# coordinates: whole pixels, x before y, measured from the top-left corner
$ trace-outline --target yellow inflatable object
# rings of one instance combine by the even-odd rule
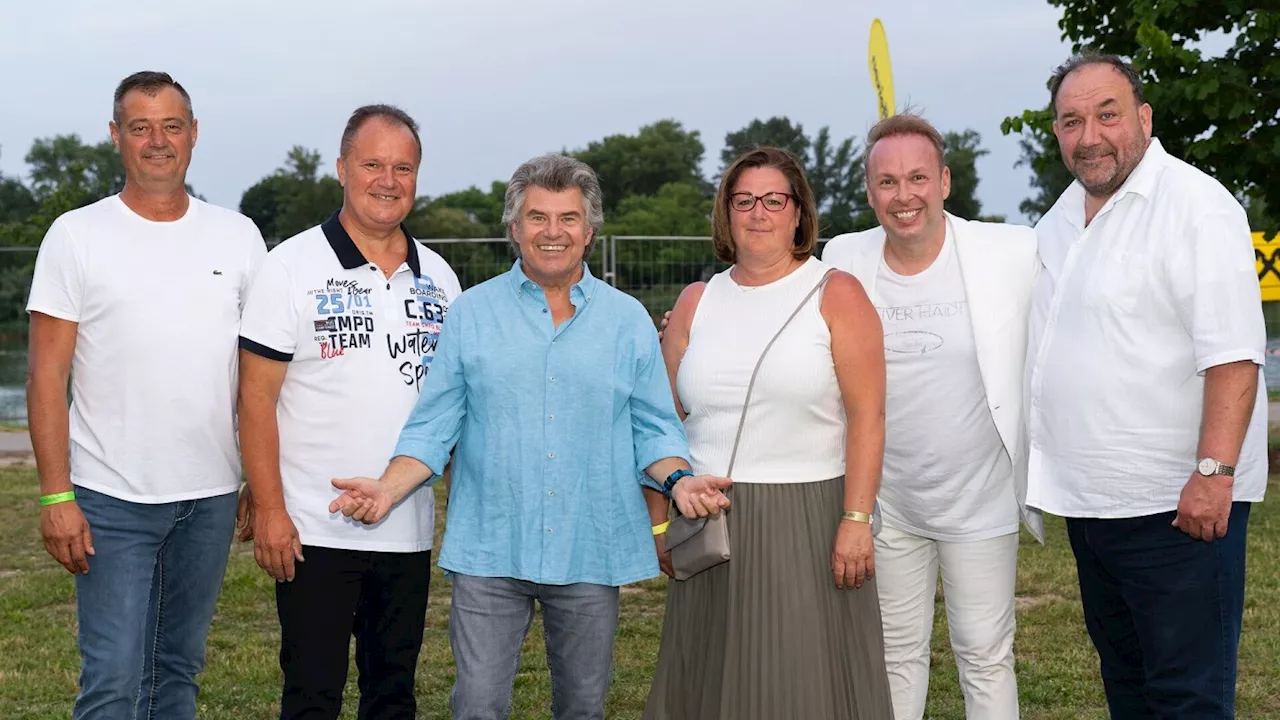
[[[869,69],[872,83],[877,95],[879,119],[883,120],[896,112],[891,68],[887,40],[881,20],[875,19],[871,27],[869,46]]]

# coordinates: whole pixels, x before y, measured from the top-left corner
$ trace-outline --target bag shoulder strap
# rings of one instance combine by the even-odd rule
[[[773,345],[789,324],[800,312],[814,295],[824,286],[836,269],[831,267],[824,274],[817,284],[808,292],[765,347],[753,370],[749,383],[732,450],[726,477],[731,477],[737,454],[754,385],[763,360]]]

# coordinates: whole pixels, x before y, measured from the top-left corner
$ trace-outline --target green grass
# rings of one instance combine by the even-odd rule
[[[0,715],[7,720],[39,720],[68,717],[78,670],[72,578],[46,555],[39,540],[36,478],[30,469],[0,469]],[[1017,666],[1023,717],[1032,720],[1102,720],[1106,715],[1096,659],[1084,629],[1072,562],[1062,522],[1053,518],[1048,525],[1049,544],[1042,548],[1024,536],[1020,558]],[[237,545],[233,551],[208,646],[207,669],[201,677],[200,718],[273,718],[278,716],[279,670],[277,664],[278,636],[271,581],[258,569],[247,546]],[[1280,511],[1274,501],[1257,506],[1250,521],[1249,576],[1240,664],[1238,716],[1242,719],[1280,717]],[[660,641],[664,583],[654,581],[625,588],[615,654],[615,677],[608,703],[608,718],[639,718]],[[416,682],[421,718],[446,718],[453,675],[447,636],[449,586],[437,569],[433,578],[426,634]],[[945,615],[940,600],[935,615],[933,666],[927,718],[960,720],[965,716],[953,658],[948,648]],[[515,690],[514,718],[549,718],[549,679],[538,622],[527,640]],[[354,666],[352,666],[343,718],[355,717]],[[1271,493],[1280,491],[1274,479]]]

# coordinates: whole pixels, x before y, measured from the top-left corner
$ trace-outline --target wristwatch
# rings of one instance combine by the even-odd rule
[[[1221,475],[1229,477],[1234,476],[1235,468],[1224,464],[1210,457],[1206,457],[1199,460],[1197,464],[1197,471],[1202,475],[1207,477],[1217,475]]]
[[[692,477],[693,473],[685,469],[678,469],[670,474],[663,484],[663,494],[670,499],[672,490],[677,481],[684,477]]]

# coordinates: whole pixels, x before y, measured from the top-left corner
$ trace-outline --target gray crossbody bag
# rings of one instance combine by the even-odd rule
[[[730,560],[730,541],[726,519],[727,509],[705,518],[690,518],[682,515],[672,502],[671,517],[665,539],[665,549],[671,553],[671,562],[675,580],[683,580]],[[731,478],[751,396],[759,370],[766,355],[781,334],[815,294],[823,287],[835,269],[827,271],[816,285],[804,298],[765,347],[756,364],[750,379],[728,467],[725,476]]]

